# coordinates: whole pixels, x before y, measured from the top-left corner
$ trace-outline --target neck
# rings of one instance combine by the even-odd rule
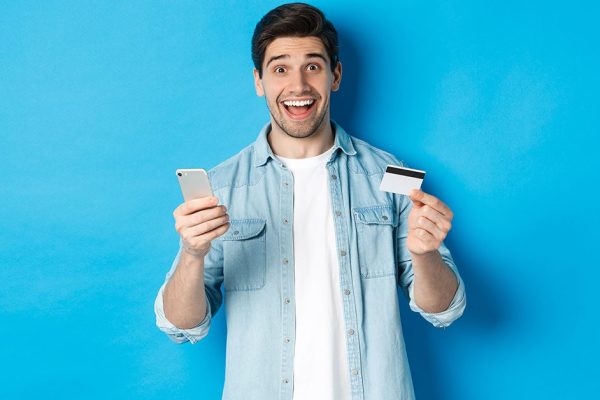
[[[270,146],[274,154],[286,158],[304,158],[317,156],[323,153],[333,146],[334,140],[334,135],[330,120],[327,116],[317,131],[309,137],[303,138],[296,138],[289,135],[282,131],[277,124],[271,120],[271,129],[267,137]]]

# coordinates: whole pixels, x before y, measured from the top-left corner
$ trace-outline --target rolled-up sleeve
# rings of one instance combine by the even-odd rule
[[[154,308],[157,327],[169,337],[173,341],[177,343],[182,343],[189,342],[193,344],[199,341],[208,335],[212,317],[218,310],[222,302],[222,295],[220,289],[222,281],[222,259],[219,247],[214,239],[211,249],[205,258],[204,273],[205,288],[207,309],[205,318],[196,327],[188,329],[182,329],[178,328],[167,319],[164,314],[163,295],[164,289],[170,278],[174,272],[178,264],[181,252],[181,242],[180,249],[162,285],[159,290],[154,303]]]
[[[397,232],[397,259],[399,272],[398,277],[398,283],[402,288],[409,300],[409,305],[412,310],[419,313],[426,320],[436,327],[440,328],[444,328],[448,326],[462,315],[466,307],[466,295],[464,283],[453,260],[450,252],[443,242],[438,250],[445,264],[452,270],[456,277],[458,284],[456,292],[450,304],[446,310],[438,313],[430,313],[426,312],[419,307],[414,300],[413,287],[414,275],[411,257],[406,245],[408,219],[408,215],[412,207],[412,203],[409,199],[403,198],[402,205],[399,216],[399,222]]]
[[[193,344],[204,338],[208,333],[212,316],[210,308],[210,303],[207,297],[207,312],[203,321],[196,327],[189,329],[181,329],[172,324],[164,315],[163,298],[163,293],[166,283],[161,286],[161,287],[156,298],[154,306],[156,317],[156,326],[162,331],[172,340],[177,343],[184,343],[188,341]]]
[[[429,313],[422,310],[416,303],[414,299],[412,274],[407,288],[410,301],[409,305],[412,310],[421,314],[423,318],[430,322],[433,326],[440,328],[444,328],[448,326],[462,315],[466,307],[466,298],[464,284],[451,257],[448,249],[443,244],[439,250],[442,257],[447,266],[453,271],[457,279],[458,287],[453,299],[446,310],[438,313]],[[412,262],[409,269],[412,271]]]

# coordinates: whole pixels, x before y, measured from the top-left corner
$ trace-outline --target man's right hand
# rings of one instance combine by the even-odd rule
[[[175,227],[182,240],[184,251],[189,254],[203,259],[210,250],[210,245],[212,240],[224,234],[229,229],[229,218],[225,205],[218,206],[218,199],[213,196],[200,198],[191,200],[183,203],[176,208],[173,213],[175,221]]]

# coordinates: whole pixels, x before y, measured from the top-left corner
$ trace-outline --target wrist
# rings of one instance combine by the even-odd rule
[[[440,256],[438,251],[437,249],[429,252],[421,253],[415,253],[411,251],[409,251],[413,264],[427,264],[434,260],[438,259]]]
[[[199,261],[203,261],[205,256],[207,255],[210,249],[206,250],[195,249],[191,247],[190,247],[184,242],[183,241],[182,248],[182,253],[188,258],[192,259],[196,259]]]

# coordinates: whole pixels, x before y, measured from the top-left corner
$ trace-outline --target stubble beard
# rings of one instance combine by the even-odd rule
[[[303,121],[302,125],[306,123],[309,124],[306,128],[302,126],[295,128],[288,125],[283,114],[286,111],[279,111],[279,101],[277,101],[275,105],[276,109],[278,112],[278,116],[275,115],[271,106],[266,102],[273,120],[281,130],[283,132],[290,137],[298,139],[308,138],[315,134],[322,127],[323,121],[327,113],[328,103],[323,107],[321,113],[315,117],[312,121]]]

